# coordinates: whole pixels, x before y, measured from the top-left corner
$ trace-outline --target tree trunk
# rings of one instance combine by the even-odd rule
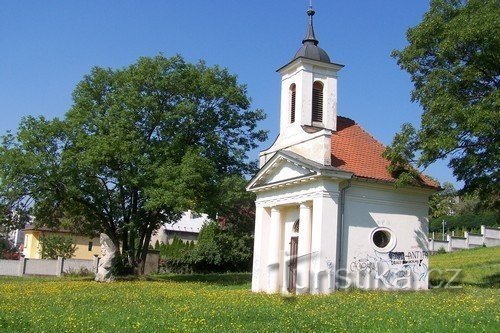
[[[153,222],[151,222],[148,226],[148,227],[144,236],[144,242],[140,245],[142,246],[140,254],[140,259],[139,274],[144,274],[145,265],[148,252],[149,248],[149,245],[151,238],[152,233],[157,223]]]
[[[135,232],[132,230],[128,232],[128,240],[129,244],[128,259],[130,265],[134,267],[136,266],[135,253]]]

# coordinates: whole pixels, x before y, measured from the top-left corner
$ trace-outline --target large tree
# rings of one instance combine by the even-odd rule
[[[385,154],[392,160],[391,171],[398,173],[403,181],[411,180],[415,173],[408,163],[414,162],[419,167],[425,167],[440,159],[449,159],[449,164],[458,180],[465,181],[463,192],[471,193],[477,190],[484,202],[499,209],[500,125],[500,95],[498,90],[500,82],[500,0],[431,0],[429,11],[425,14],[421,23],[407,32],[408,45],[402,50],[392,52],[401,68],[409,73],[414,84],[412,100],[420,103],[423,109],[420,128],[416,129],[411,124],[405,124]]]
[[[153,58],[141,58],[134,64],[122,69],[94,68],[77,86],[73,93],[73,105],[62,120],[27,117],[22,121],[16,134],[5,135],[0,152],[0,202],[8,211],[23,215],[32,214],[39,225],[68,228],[78,233],[105,232],[134,265],[144,261],[152,233],[162,224],[175,221],[183,210],[188,208],[205,212],[212,216],[227,209],[220,204],[226,201],[227,189],[236,187],[244,175],[255,171],[256,164],[248,161],[247,152],[266,138],[266,133],[257,129],[257,122],[265,118],[262,110],[251,110],[245,86],[238,83],[237,78],[218,66],[208,67],[202,62],[195,64],[186,63],[180,56],[166,58],[160,55]]]

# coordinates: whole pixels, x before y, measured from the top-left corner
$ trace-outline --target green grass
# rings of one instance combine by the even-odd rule
[[[460,267],[464,269],[459,288],[412,292],[340,291],[328,296],[313,296],[285,297],[278,295],[256,294],[249,292],[250,274],[194,275],[183,276],[173,275],[154,276],[133,281],[122,281],[110,284],[96,283],[87,278],[0,278],[0,332],[118,332],[255,331],[281,331],[396,332],[495,332],[500,326],[500,290],[488,282],[491,276],[499,276],[499,247],[431,256],[431,267],[443,269]]]
[[[446,272],[446,270],[459,269],[461,272],[453,283],[461,285],[471,285],[483,287],[500,287],[500,247],[496,247],[490,248],[483,247],[475,249],[459,251],[455,252],[436,255],[431,257],[431,269],[436,269],[436,271],[431,273],[431,283],[436,286],[443,280],[449,281],[452,276],[456,273],[453,271]]]

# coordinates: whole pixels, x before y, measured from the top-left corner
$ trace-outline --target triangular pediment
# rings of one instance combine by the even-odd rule
[[[257,174],[249,183],[247,187],[248,190],[254,190],[260,188],[270,187],[291,182],[299,181],[302,179],[307,179],[318,175],[319,173],[315,167],[302,160],[299,160],[283,152],[277,152],[262,168]]]

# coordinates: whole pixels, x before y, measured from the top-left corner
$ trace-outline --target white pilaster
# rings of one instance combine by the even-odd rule
[[[311,236],[312,228],[312,216],[311,203],[301,203],[300,206],[299,232],[298,253],[297,278],[297,293],[299,294],[308,293],[310,289],[310,281],[309,277],[310,271]]]
[[[336,263],[338,235],[338,192],[328,192],[324,191],[317,197],[313,199],[311,253],[311,272],[310,277],[311,293],[315,294],[322,293],[330,293],[334,291],[335,287],[335,277]]]
[[[275,293],[279,291],[280,282],[280,273],[279,265],[280,261],[281,243],[281,213],[279,208],[273,207],[271,209],[270,234],[269,232],[268,258],[269,258],[267,267],[268,269],[268,293]]]
[[[252,279],[252,291],[257,292],[261,291],[261,273],[262,249],[263,230],[262,226],[263,222],[264,208],[260,206],[256,206],[255,221],[254,244],[253,264]]]

